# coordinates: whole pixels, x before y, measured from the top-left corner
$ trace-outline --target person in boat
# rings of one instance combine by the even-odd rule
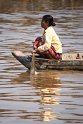
[[[52,16],[50,15],[44,15],[41,22],[41,27],[44,28],[44,32],[42,37],[39,37],[35,39],[37,40],[33,41],[33,46],[34,48],[33,53],[37,53],[38,54],[42,57],[50,59],[54,59],[58,60],[62,59],[62,44],[60,40],[53,27],[53,26],[57,25],[54,23],[54,20]]]
[[[54,30],[53,26],[57,25],[54,23],[54,20],[52,16],[50,15],[44,15],[41,22],[41,27],[44,28],[44,32],[42,37],[39,37],[35,39],[37,40],[33,41],[33,46],[34,48],[33,53],[36,53],[40,55],[38,57],[42,58],[42,57],[47,59],[51,59],[60,60],[62,59],[62,44],[58,36]],[[20,51],[13,51],[12,54],[16,59],[26,67],[27,67],[29,70],[31,66],[32,56],[32,55],[27,56]]]

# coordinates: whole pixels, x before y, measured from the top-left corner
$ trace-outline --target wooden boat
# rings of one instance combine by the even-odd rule
[[[83,53],[63,53],[62,58],[62,60],[58,60],[58,61],[53,59],[49,59],[41,58],[37,55],[35,55],[35,65],[37,69],[48,69],[63,70],[81,70],[82,72],[83,68]],[[12,52],[12,55],[22,64],[27,68],[29,69],[31,68],[32,54],[28,53],[29,54],[25,54],[20,51],[16,51]]]

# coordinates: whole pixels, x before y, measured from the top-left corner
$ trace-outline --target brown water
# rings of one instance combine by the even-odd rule
[[[11,54],[11,50],[21,50],[25,52],[29,52],[32,51],[32,42],[36,37],[41,35],[43,31],[40,26],[41,19],[44,14],[49,14],[53,15],[57,25],[55,28],[55,30],[59,36],[63,44],[63,52],[83,52],[83,0],[27,0],[0,0],[0,124],[45,124],[43,123],[52,124],[63,124],[74,123],[72,124],[79,123],[83,123],[83,72],[77,71],[47,71],[49,70],[38,72],[35,76],[31,76],[25,67],[24,67],[16,60],[15,60]]]

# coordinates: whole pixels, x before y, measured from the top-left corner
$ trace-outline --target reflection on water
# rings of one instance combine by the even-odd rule
[[[48,105],[55,105],[59,104],[59,100],[58,96],[60,95],[60,85],[61,85],[59,77],[58,78],[57,73],[51,74],[50,75],[50,77],[49,74],[49,73],[45,72],[41,72],[43,73],[39,73],[41,74],[36,76],[38,77],[31,77],[31,81],[33,86],[35,86],[35,88],[39,89],[41,97],[40,102],[40,104],[45,105],[43,106]],[[49,107],[42,108],[41,119],[41,121],[48,121],[55,120],[57,119],[56,117],[56,113],[58,112],[54,112],[52,108],[48,106]],[[49,78],[49,82],[48,80],[48,76]]]
[[[46,120],[47,123],[54,124],[71,123],[75,124],[76,123],[83,123],[83,119],[82,118],[83,114],[82,107],[83,99],[82,101],[83,95],[83,87],[82,89],[83,81],[83,72],[78,72],[72,71],[68,72],[66,71],[62,72],[58,71],[41,71],[36,75],[30,76],[30,74],[20,63],[15,60],[11,54],[11,50],[21,50],[25,52],[32,52],[32,42],[36,37],[41,35],[43,31],[40,26],[41,19],[44,14],[49,14],[53,15],[57,25],[56,25],[55,29],[61,40],[63,45],[63,52],[83,52],[83,0],[48,0],[44,1],[38,0],[9,0],[0,0],[0,124],[25,124],[29,123],[34,124],[32,123],[38,124],[42,123],[44,124]]]
[[[60,80],[58,76],[57,77],[57,73],[52,74],[51,73],[49,77],[49,73],[45,72],[41,72],[43,73],[39,73],[41,74],[34,77],[31,77],[31,81],[33,86],[37,87],[35,88],[40,88],[41,96],[42,97],[41,102],[43,105],[48,104],[58,104],[59,103],[58,99],[53,98],[53,96],[58,95],[59,95],[59,88],[61,84],[60,85]],[[49,84],[48,81],[48,76],[49,78]],[[52,98],[51,96],[52,94]]]
[[[38,122],[46,121],[50,122],[54,124],[55,122],[58,123],[63,123],[61,122],[68,123],[81,123],[83,122],[82,115],[82,95],[83,73],[75,72],[70,71],[70,72],[49,71],[48,71],[41,71],[43,72],[39,72],[37,75],[33,76],[30,77],[30,76],[29,72],[25,72],[17,74],[18,75],[9,80],[8,81],[6,76],[6,81],[1,84],[0,85],[0,117],[1,122],[3,122],[3,118],[7,118],[8,122],[9,123],[10,123],[16,120],[21,120],[22,120],[24,124],[26,121],[26,119],[28,123],[30,119],[37,123]],[[4,81],[2,77],[0,80]],[[17,124],[18,121],[16,121]]]
[[[36,103],[42,106],[40,109],[39,107],[40,111],[38,112],[35,112],[33,109],[30,116],[30,118],[28,118],[28,117],[30,113],[29,111],[29,114],[26,110],[25,113],[23,110],[22,116],[19,117],[23,119],[32,119],[40,121],[48,121],[55,120],[56,118],[56,116],[55,116],[57,112],[54,112],[52,108],[47,105],[57,105],[59,104],[59,100],[58,96],[60,95],[60,85],[61,87],[60,78],[59,79],[58,74],[53,72],[50,72],[48,73],[44,71],[45,72],[40,72],[36,75],[35,76],[31,75],[31,77],[30,77],[28,72],[21,73],[18,78],[14,78],[12,81],[13,83],[18,84],[23,84],[25,81],[27,85],[27,81],[31,80],[31,82],[29,82],[29,87],[32,87],[33,91],[32,89],[31,93],[25,94],[26,92],[26,90],[23,91],[25,92],[23,96],[27,96],[22,99],[22,95],[20,95],[20,98],[16,100],[18,101],[27,102],[29,102]],[[49,76],[49,84],[48,81],[48,75]],[[35,100],[35,97],[37,97],[39,98]],[[32,98],[28,99],[30,98],[27,98],[31,96]],[[25,115],[23,114],[24,112],[25,114]],[[50,73],[50,77],[49,74],[49,73]],[[36,116],[35,118],[33,117]],[[37,113],[37,115],[35,114]],[[34,99],[33,97],[34,96]]]

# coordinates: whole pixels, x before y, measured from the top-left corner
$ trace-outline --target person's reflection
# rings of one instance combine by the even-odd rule
[[[38,121],[47,121],[56,120],[56,114],[58,113],[53,110],[53,105],[55,105],[59,104],[59,98],[58,98],[60,95],[60,90],[61,84],[59,76],[59,73],[54,71],[42,71],[40,72],[36,75],[29,75],[31,74],[27,72],[19,74],[19,77],[12,80],[13,83],[18,83],[18,84],[28,81],[30,81],[30,84],[28,84],[33,86],[31,87],[35,87],[36,91],[38,91],[38,94],[36,94],[37,97],[39,95],[41,97],[38,101],[41,106],[40,112],[37,112],[39,116],[36,116],[35,120]],[[31,113],[26,111],[25,113],[27,113],[27,115],[23,116],[20,117],[22,118],[28,119],[26,118],[28,118],[28,114],[29,114]],[[29,119],[33,119],[33,114],[32,115]],[[35,113],[33,112],[35,111],[31,112],[32,113]],[[33,102],[35,102],[34,100]],[[50,104],[50,108],[49,106]]]
[[[51,73],[51,71],[47,72],[49,71],[46,71],[42,72],[35,76],[31,76],[31,82],[34,87],[40,89],[41,98],[40,103],[41,104],[45,106],[46,105],[55,105],[59,104],[59,100],[58,96],[60,95],[60,88],[61,84],[60,81],[59,74],[52,71]],[[56,119],[55,115],[56,113],[52,111],[52,109],[48,107],[46,108],[42,108],[42,112],[41,112],[42,114],[41,115],[42,121],[49,121],[54,120]]]

